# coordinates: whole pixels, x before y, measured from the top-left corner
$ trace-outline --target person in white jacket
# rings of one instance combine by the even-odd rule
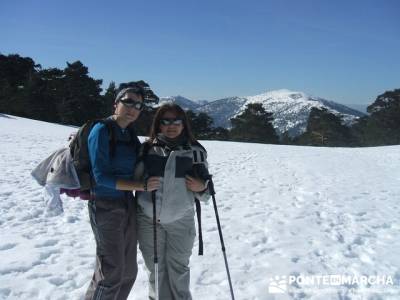
[[[189,287],[190,281],[189,262],[195,238],[194,201],[195,197],[202,201],[207,201],[210,197],[205,179],[198,176],[194,171],[196,166],[207,170],[207,154],[205,148],[193,137],[187,117],[182,108],[175,104],[165,104],[158,109],[153,121],[150,137],[143,146],[143,155],[142,162],[137,164],[136,177],[143,177],[156,176],[160,178],[160,186],[156,193],[156,217],[159,282],[158,290],[160,299],[166,300],[171,299],[192,299]],[[153,222],[153,209],[152,196],[150,192],[138,192],[136,196],[138,200],[137,229],[139,246],[149,273],[149,299],[155,299],[155,288]]]

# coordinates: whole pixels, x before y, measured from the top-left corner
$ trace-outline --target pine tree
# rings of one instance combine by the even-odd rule
[[[396,89],[392,91],[387,91],[376,98],[375,102],[368,106],[367,111],[371,114],[362,118],[352,127],[354,134],[357,138],[360,145],[365,146],[395,145],[400,144],[400,89]]]
[[[387,91],[381,95],[378,96],[375,102],[368,107],[367,110],[370,114],[369,119],[369,125],[370,131],[369,134],[370,138],[375,144],[382,145],[387,145],[400,144],[400,89],[396,89],[392,91]],[[370,129],[374,128],[374,132]]]
[[[212,140],[229,141],[230,139],[230,134],[229,130],[223,127],[215,127],[217,128],[213,128],[211,134],[209,138]]]
[[[50,122],[59,122],[60,120],[59,116],[57,113],[57,100],[62,98],[63,94],[64,85],[63,84],[63,71],[59,69],[55,68],[51,68],[47,69],[39,70],[37,75],[31,91],[32,103],[31,111],[33,115],[33,118]]]
[[[190,122],[192,131],[194,136],[198,139],[207,139],[211,138],[213,129],[212,128],[213,119],[207,114],[205,112],[201,112],[197,114],[190,110],[189,109],[186,113]]]
[[[138,118],[135,122],[135,127],[138,135],[147,136],[151,135],[150,134],[150,130],[152,122],[153,121],[156,110],[155,108],[148,106],[140,113],[140,114]]]
[[[231,119],[232,127],[230,134],[232,140],[237,141],[249,142],[270,143],[274,144],[278,143],[279,139],[272,124],[273,118],[272,113],[266,112],[261,103],[254,103],[252,104],[248,104],[244,112],[238,116]]]
[[[41,66],[36,64],[30,57],[22,57],[16,54],[6,56],[0,54],[0,111],[8,114],[12,114],[27,117],[32,117],[31,108],[31,92],[37,71],[37,69]]]
[[[287,131],[286,131],[281,135],[280,140],[280,144],[289,145],[293,145],[294,143],[294,138],[290,136],[289,132]]]
[[[60,103],[58,103],[58,113],[63,124],[82,125],[86,120],[102,117],[101,114],[102,101],[100,96],[102,80],[96,80],[88,76],[88,68],[79,61],[72,63],[67,63],[67,66],[64,70],[64,77],[63,81],[64,85],[64,92]]]
[[[344,125],[341,117],[330,112],[325,108],[314,108],[311,109],[307,124],[306,132],[295,139],[296,143],[304,145],[325,146],[351,146],[351,139],[350,128]]]
[[[113,114],[114,112],[114,103],[117,93],[117,91],[116,86],[114,81],[111,81],[105,93],[101,98],[102,99],[101,108],[101,115],[105,116],[109,116]]]

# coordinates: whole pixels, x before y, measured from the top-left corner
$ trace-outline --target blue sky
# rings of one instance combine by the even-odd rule
[[[43,66],[64,68],[67,62],[80,60],[88,67],[92,77],[104,80],[104,88],[112,80],[118,83],[143,79],[151,84],[159,96],[182,95],[188,98],[214,100],[225,97],[255,95],[269,90],[285,88],[304,92],[343,103],[372,103],[378,95],[389,89],[400,88],[400,1],[394,0],[333,1],[323,0],[306,0],[224,1],[214,0],[190,1],[104,1],[11,0],[0,2],[0,53],[7,54],[15,53],[30,57]]]

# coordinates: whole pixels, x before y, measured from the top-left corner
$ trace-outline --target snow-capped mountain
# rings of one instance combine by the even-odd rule
[[[274,117],[274,126],[280,135],[287,130],[291,136],[295,136],[305,131],[308,118],[310,112],[313,107],[320,108],[324,108],[333,113],[342,117],[345,124],[349,125],[364,114],[341,104],[318,97],[311,96],[301,92],[295,92],[288,90],[277,90],[256,96],[248,97],[249,103],[261,102],[266,110],[272,112]]]
[[[208,102],[204,100],[196,101],[188,99],[182,96],[178,95],[179,96],[161,97],[159,102],[157,106],[159,106],[165,103],[171,102],[175,103],[179,105],[184,109],[186,110],[190,110],[194,111],[201,106],[207,103],[209,103]]]
[[[240,111],[241,111],[248,99],[241,97],[230,97],[214,101],[202,106],[200,106],[194,111],[199,112],[203,112],[207,113],[211,117],[212,117],[214,122],[212,126],[219,127],[217,126],[226,127],[230,127],[230,119]]]
[[[253,96],[224,98],[202,105],[180,96],[176,97],[162,98],[170,101],[174,101],[186,109],[190,109],[196,112],[205,112],[213,118],[215,127],[221,126],[228,128],[231,126],[230,119],[235,116],[243,112],[249,103],[262,103],[266,111],[273,113],[274,120],[273,124],[278,134],[282,134],[287,131],[292,136],[299,135],[305,131],[310,112],[313,107],[324,108],[335,114],[342,116],[343,120],[345,124],[350,124],[360,117],[365,115],[361,112],[341,104],[318,97],[311,96],[305,93],[283,89],[281,90],[276,90]]]

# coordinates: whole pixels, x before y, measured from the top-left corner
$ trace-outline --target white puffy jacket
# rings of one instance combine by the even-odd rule
[[[207,156],[205,149],[200,146],[194,145],[180,146],[174,149],[170,149],[165,145],[159,143],[155,140],[141,161],[138,162],[135,173],[135,177],[138,181],[146,176],[156,176],[160,177],[161,186],[156,192],[156,210],[157,218],[160,223],[168,223],[173,222],[189,214],[194,214],[194,201],[195,197],[201,201],[206,202],[209,200],[210,196],[208,189],[200,193],[195,193],[187,189],[185,182],[185,175],[192,173],[193,167],[198,163],[207,170],[208,169]],[[151,192],[136,192],[139,207],[149,218],[153,218],[153,207],[152,203]]]

